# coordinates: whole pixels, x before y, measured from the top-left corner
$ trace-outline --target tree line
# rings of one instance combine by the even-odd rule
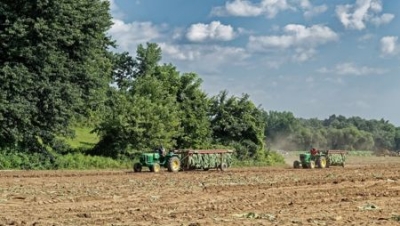
[[[267,112],[252,102],[249,95],[235,96],[224,90],[217,95],[210,96],[201,89],[202,79],[195,73],[181,73],[173,64],[161,64],[162,50],[156,43],[146,43],[138,46],[135,56],[129,52],[118,53],[112,50],[119,46],[107,33],[112,24],[109,1],[95,0],[55,1],[17,1],[5,0],[0,3],[0,150],[10,152],[40,153],[51,156],[68,154],[72,151],[62,138],[75,136],[71,125],[90,125],[100,138],[98,144],[90,150],[85,150],[85,154],[121,158],[162,145],[167,149],[184,148],[204,148],[227,147],[236,149],[237,159],[253,159],[262,161],[274,157],[267,147],[286,145],[292,148],[305,148],[311,145],[370,150],[376,148],[399,149],[399,129],[386,121],[369,121],[358,118],[332,117],[326,120],[308,119],[298,119],[288,112]]]
[[[380,151],[387,150],[392,151],[396,151],[400,150],[400,127],[397,127],[388,121],[383,119],[378,120],[374,119],[368,120],[357,117],[345,117],[341,115],[331,115],[329,118],[320,120],[316,118],[307,119],[297,118],[290,112],[281,112],[271,111],[266,113],[267,124],[265,133],[269,144],[277,148],[287,149],[291,150],[295,149],[299,149],[303,150],[312,147],[317,147],[329,149],[361,150]]]

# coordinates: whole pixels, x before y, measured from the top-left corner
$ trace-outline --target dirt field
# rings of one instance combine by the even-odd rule
[[[0,171],[0,225],[189,225],[193,226],[200,225],[400,225],[400,157],[387,157],[373,158],[349,158],[346,168],[336,167],[322,170],[318,169],[311,170],[305,169],[294,170],[289,167],[232,169],[226,172],[212,171],[179,172],[175,174],[166,172],[155,174],[147,172],[135,173],[120,171],[47,171],[43,172],[21,171]]]

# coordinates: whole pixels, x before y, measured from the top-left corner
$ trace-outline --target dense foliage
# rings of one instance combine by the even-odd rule
[[[52,145],[58,135],[65,135],[69,134],[68,128],[72,118],[76,115],[81,115],[86,113],[98,103],[103,88],[107,85],[111,63],[108,56],[107,47],[111,45],[111,40],[106,36],[106,32],[110,27],[109,1],[93,0],[59,1],[23,1],[5,0],[0,2],[0,100],[0,146],[15,146],[23,150],[29,150],[35,152],[44,152],[44,145]]]
[[[211,126],[215,142],[234,147],[237,152],[237,154],[240,159],[253,158],[262,158],[264,147],[264,135],[265,123],[262,110],[258,108],[249,100],[249,96],[245,95],[240,98],[232,96],[228,98],[226,90],[211,99],[212,107],[211,105],[210,114]]]

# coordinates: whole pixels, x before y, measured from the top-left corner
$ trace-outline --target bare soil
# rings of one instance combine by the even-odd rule
[[[128,171],[0,171],[0,225],[185,225],[189,226],[210,225],[363,225],[400,225],[400,157],[360,157],[349,159],[345,168],[339,167],[332,167],[328,169],[293,169],[289,166],[270,168],[233,168],[225,172],[215,171],[195,171],[170,173],[163,171],[157,174],[148,172],[134,173]]]

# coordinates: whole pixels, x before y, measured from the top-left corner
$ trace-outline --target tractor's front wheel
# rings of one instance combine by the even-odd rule
[[[173,157],[171,157],[168,162],[168,171],[171,172],[178,172],[181,166],[181,163],[179,158],[175,156]]]
[[[311,160],[309,164],[309,168],[312,169],[314,169],[316,164],[314,163],[316,162]]]
[[[135,172],[141,172],[142,170],[142,165],[139,163],[135,163],[133,166],[134,173]]]
[[[294,160],[293,166],[295,169],[299,169],[301,166],[300,162],[297,160],[295,162]]]
[[[158,173],[160,170],[160,165],[158,163],[154,163],[150,168],[150,171],[156,173]]]
[[[317,161],[317,166],[320,168],[326,168],[327,162],[325,157],[319,157]]]

